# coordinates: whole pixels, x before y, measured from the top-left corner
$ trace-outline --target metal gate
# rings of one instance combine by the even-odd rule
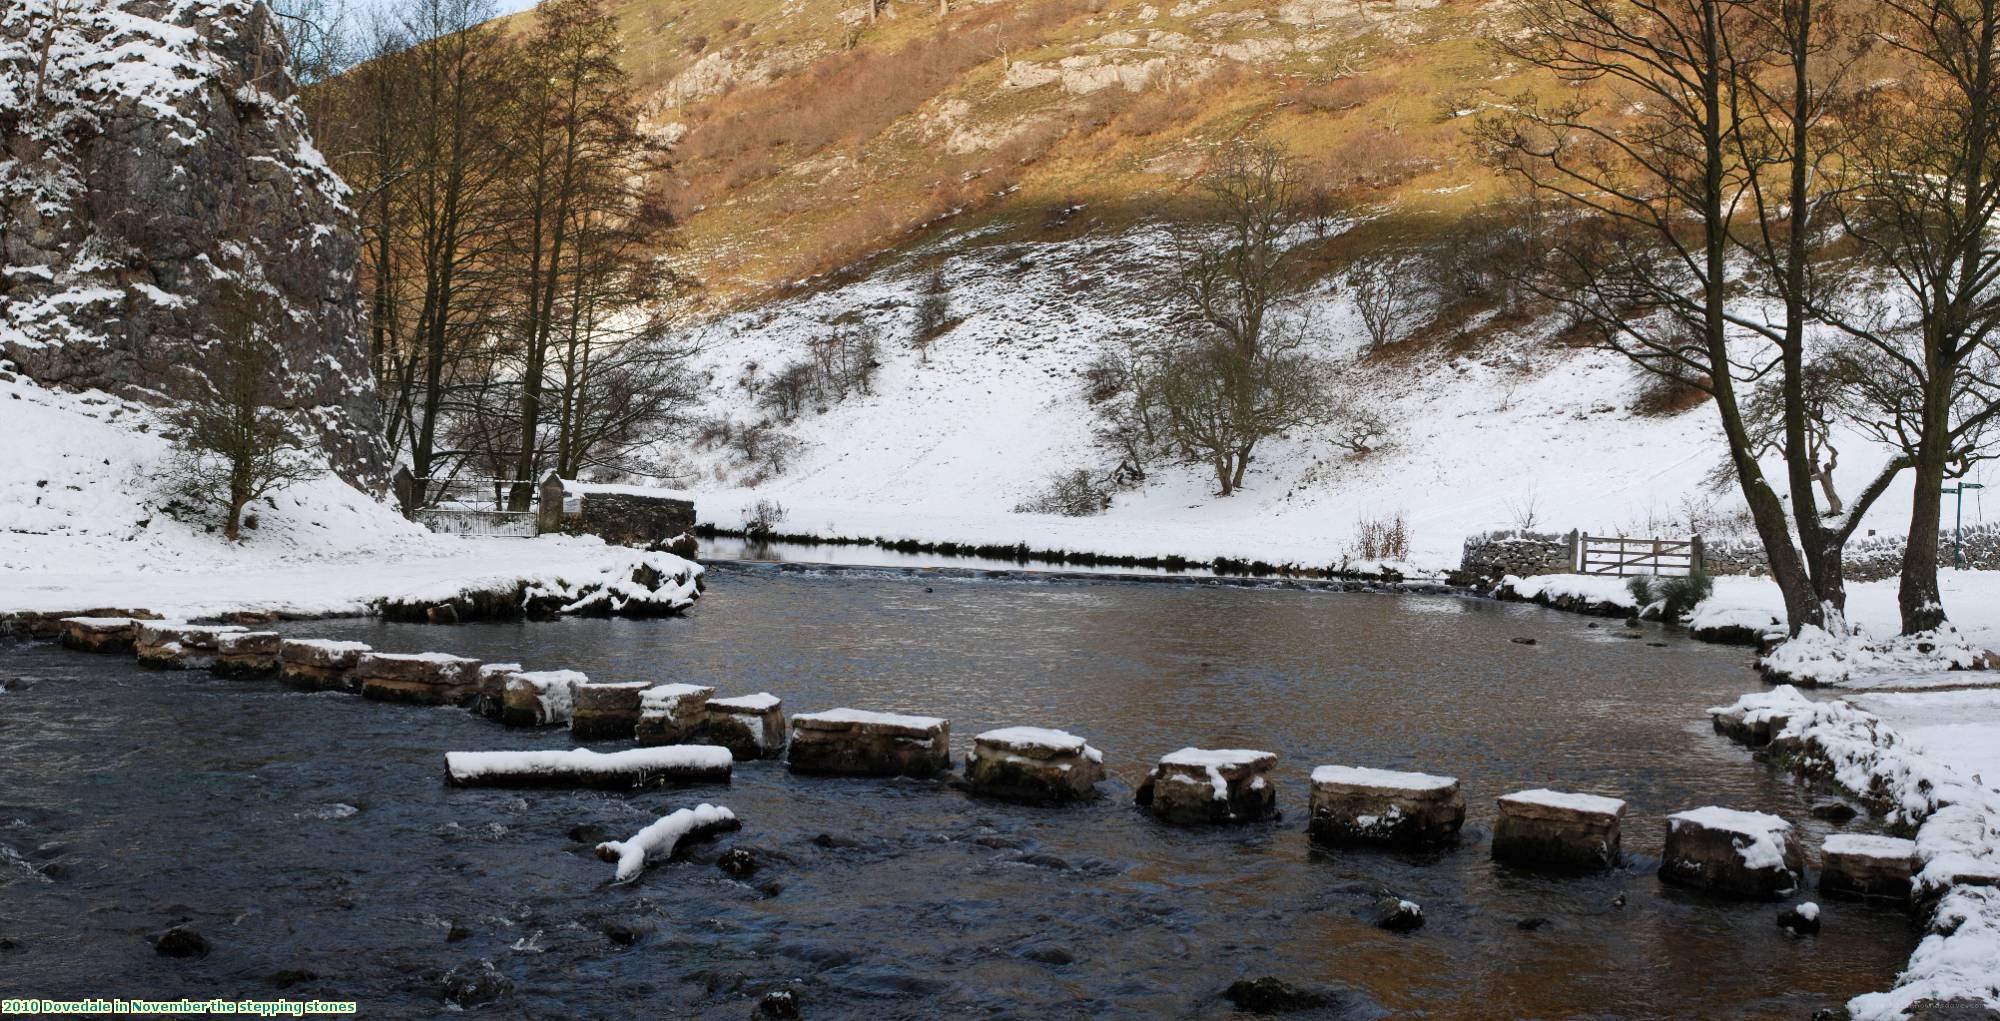
[[[539,534],[538,514],[534,508],[518,511],[508,509],[507,500],[510,492],[518,483],[513,480],[456,477],[432,479],[414,477],[406,468],[399,468],[394,479],[398,498],[406,507],[417,504],[410,517],[434,532],[470,536],[531,538]],[[538,494],[539,488],[530,484],[528,490]]]

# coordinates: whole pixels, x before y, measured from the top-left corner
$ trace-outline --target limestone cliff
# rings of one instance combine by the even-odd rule
[[[385,473],[356,276],[357,237],[346,189],[311,141],[284,59],[282,38],[265,3],[248,0],[16,0],[0,11],[0,356],[43,385],[101,389],[140,400],[163,400],[162,369],[212,324],[222,286],[232,277],[272,297],[279,313],[267,324],[280,352],[283,390],[300,431],[315,437],[340,475],[365,485],[378,485]]]

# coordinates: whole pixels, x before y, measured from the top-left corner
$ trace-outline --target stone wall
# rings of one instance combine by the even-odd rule
[[[591,484],[562,479],[551,473],[539,486],[541,530],[596,535],[608,541],[624,545],[645,546],[667,542],[693,530],[696,521],[693,501],[685,494],[671,490],[655,490],[644,487]]]
[[[100,389],[134,400],[165,404],[182,385],[202,382],[190,352],[211,340],[225,288],[239,284],[269,296],[277,307],[261,321],[277,350],[284,402],[299,433],[325,449],[334,468],[347,479],[378,488],[386,479],[377,404],[366,352],[358,279],[358,233],[346,186],[327,165],[311,140],[275,18],[262,0],[78,0],[65,4],[0,4],[0,355],[41,385]]]
[[[1544,574],[1567,573],[1574,569],[1576,533],[1558,534],[1521,531],[1505,531],[1470,536],[1465,542],[1459,573],[1469,579],[1491,582],[1510,574],[1525,577]]]
[[[1864,538],[1850,542],[1845,552],[1844,577],[1850,582],[1876,581],[1896,577],[1901,569],[1906,538],[1898,533]],[[1707,543],[1704,559],[1709,574],[1762,576],[1768,573],[1767,561],[1760,544],[1751,540],[1718,540]],[[2000,524],[1983,524],[1966,528],[1963,534],[1962,549],[1966,568],[1980,570],[2000,570]],[[1940,533],[1938,564],[1942,569],[1953,566],[1953,530],[1948,524]]]

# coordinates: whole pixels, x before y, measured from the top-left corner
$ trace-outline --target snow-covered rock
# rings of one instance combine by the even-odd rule
[[[1627,804],[1621,799],[1588,794],[1536,789],[1500,795],[1491,854],[1495,860],[1519,867],[1560,870],[1593,870],[1614,867],[1620,862],[1623,818]]]
[[[505,787],[564,786],[612,789],[641,789],[665,784],[728,783],[733,760],[726,749],[701,746],[665,746],[603,753],[582,749],[518,751],[456,751],[445,754],[447,779],[454,786]]]
[[[377,700],[430,705],[450,704],[468,701],[476,694],[481,663],[476,659],[435,652],[413,654],[370,652],[360,656],[353,670],[353,677],[364,697]]]
[[[787,754],[787,767],[795,773],[873,776],[907,776],[926,779],[951,769],[949,722],[941,718],[877,712],[845,708],[793,716]]]
[[[1136,792],[1136,802],[1164,822],[1176,825],[1255,822],[1278,818],[1276,788],[1271,776],[1278,757],[1271,752],[1249,749],[1209,749],[1186,747],[1163,756]]]
[[[715,691],[714,687],[679,683],[671,683],[652,686],[641,693],[639,704],[640,714],[636,722],[634,736],[643,745],[680,744],[695,740],[706,721],[708,701]]]
[[[780,698],[766,691],[749,695],[708,699],[703,740],[729,749],[737,759],[746,760],[777,757],[786,747],[786,720]]]
[[[705,803],[690,809],[680,809],[657,820],[626,840],[600,843],[595,850],[599,859],[616,863],[615,881],[621,883],[635,880],[650,862],[668,859],[684,841],[740,827],[741,823],[730,809]]]
[[[1780,816],[1711,806],[1671,814],[1659,872],[1663,881],[1754,899],[1783,897],[1797,889],[1804,873],[1804,858],[1792,825]]]
[[[969,788],[977,794],[1030,803],[1063,803],[1095,796],[1095,784],[1103,780],[1102,754],[1082,738],[1064,731],[1035,727],[1017,726],[986,731],[976,735],[965,765],[965,777]]]
[[[573,670],[517,671],[510,674],[505,682],[500,713],[500,721],[509,726],[567,725],[572,721],[576,690],[589,683],[586,674]]]
[[[280,646],[280,678],[289,685],[307,690],[331,690],[359,692],[359,682],[353,678],[353,670],[361,656],[373,651],[369,645],[361,642],[318,639],[285,639]]]
[[[1325,844],[1378,843],[1405,846],[1436,846],[1455,842],[1467,807],[1457,778],[1362,767],[1324,765],[1312,770],[1309,827],[1312,839]]]

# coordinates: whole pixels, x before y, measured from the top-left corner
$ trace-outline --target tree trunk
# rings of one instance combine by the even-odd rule
[[[1927,434],[1920,446],[1915,473],[1912,511],[1899,586],[1899,604],[1904,635],[1933,631],[1946,622],[1938,576],[1938,551],[1946,454],[1942,437],[1933,438]]]

